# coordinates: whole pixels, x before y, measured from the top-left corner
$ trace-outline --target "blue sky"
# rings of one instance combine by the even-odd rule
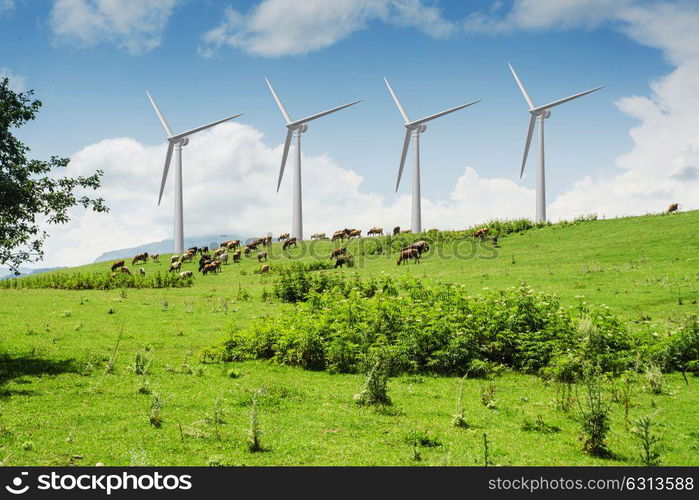
[[[160,146],[165,138],[144,93],[150,89],[174,130],[183,130],[236,112],[246,113],[239,121],[261,131],[266,147],[277,148],[285,134],[282,117],[264,83],[265,75],[272,81],[292,116],[297,118],[356,99],[365,100],[357,106],[313,123],[304,138],[304,155],[330,157],[333,162],[364,177],[360,189],[391,200],[404,129],[400,117],[381,79],[386,75],[414,119],[475,99],[483,99],[479,104],[430,123],[421,143],[424,197],[439,200],[448,197],[467,165],[484,178],[506,179],[533,189],[535,149],[531,151],[527,174],[521,182],[518,177],[528,118],[527,107],[508,69],[508,60],[515,66],[536,103],[541,104],[603,84],[606,89],[555,109],[546,127],[548,200],[564,194],[586,175],[598,180],[621,174],[617,160],[637,146],[628,133],[643,121],[620,108],[619,101],[638,95],[653,100],[651,85],[682,66],[664,42],[640,44],[638,34],[628,34],[634,26],[634,9],[651,8],[646,1],[620,0],[630,10],[617,12],[609,0],[582,0],[571,2],[570,12],[544,11],[551,18],[540,27],[529,27],[524,20],[505,21],[515,13],[556,2],[544,0],[534,7],[532,0],[455,2],[422,0],[385,0],[437,11],[441,19],[456,27],[447,35],[432,33],[421,25],[420,13],[407,21],[391,19],[392,13],[364,16],[345,36],[302,54],[261,54],[243,43],[208,44],[212,54],[203,55],[203,34],[224,23],[232,7],[242,19],[234,30],[252,30],[255,9],[283,4],[286,0],[243,1],[185,0],[158,0],[166,14],[162,29],[155,29],[156,47],[133,50],[125,47],[125,40],[134,33],[91,27],[92,39],[85,38],[58,24],[56,10],[78,8],[98,10],[113,0],[7,0],[0,12],[0,66],[37,93],[44,105],[37,121],[19,132],[38,158],[56,154],[69,156],[104,139],[126,137],[150,147]],[[510,22],[509,28],[462,29],[463,21],[478,12],[490,22]],[[162,166],[159,161],[144,167],[158,184]],[[409,182],[403,182],[400,194],[409,194]],[[305,19],[303,29],[313,30],[312,20]],[[274,182],[269,183],[269,196],[274,196]],[[108,7],[101,16],[109,21]],[[125,1],[124,8],[139,4]],[[305,177],[304,186],[315,180]]]
[[[448,190],[466,163],[489,175],[517,179],[528,119],[526,106],[506,65],[511,60],[538,104],[603,84],[605,91],[557,109],[546,127],[549,196],[555,196],[584,172],[594,174],[610,167],[615,157],[631,147],[628,131],[634,121],[618,111],[613,102],[624,95],[648,93],[648,82],[668,70],[660,52],[637,44],[608,28],[502,36],[460,35],[443,41],[412,30],[374,22],[331,48],[301,56],[265,58],[223,48],[215,58],[204,58],[196,53],[201,34],[218,22],[228,2],[190,1],[176,7],[164,32],[161,46],[144,55],[131,55],[106,42],[86,49],[55,41],[47,21],[51,1],[21,2],[12,14],[3,16],[0,43],[12,51],[3,51],[0,64],[26,77],[26,85],[34,89],[45,104],[38,121],[21,133],[37,156],[70,155],[85,145],[107,137],[130,136],[152,145],[163,140],[161,130],[145,96],[146,87],[153,93],[174,129],[185,129],[230,113],[246,112],[242,120],[264,132],[270,145],[283,141],[283,120],[263,82],[265,74],[272,81],[293,117],[299,117],[358,98],[365,99],[359,107],[315,123],[304,139],[305,154],[329,153],[338,162],[364,176],[369,189],[390,194],[396,174],[403,133],[401,119],[381,79],[386,74],[412,117],[423,116],[474,99],[483,99],[477,106],[431,123],[421,147],[425,169],[424,194],[431,197]],[[443,2],[444,17],[459,18],[476,9],[453,2]],[[533,187],[532,174],[522,182]],[[473,2],[479,8],[490,2]],[[245,11],[245,2],[234,2]]]

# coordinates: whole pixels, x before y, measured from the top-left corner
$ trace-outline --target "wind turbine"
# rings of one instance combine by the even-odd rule
[[[168,174],[173,151],[175,152],[175,194],[174,217],[174,252],[179,254],[184,252],[183,219],[182,188],[182,147],[189,143],[189,136],[193,134],[238,117],[243,114],[237,114],[178,134],[174,134],[155,101],[148,91],[146,91],[148,97],[166,133],[168,145],[161,184],[158,202],[158,207],[161,201]]]
[[[292,228],[291,236],[296,238],[300,242],[303,238],[302,207],[301,172],[301,134],[307,131],[308,127],[307,123],[321,117],[335,112],[361,102],[361,100],[356,101],[312,115],[302,119],[293,121],[281,101],[268,79],[264,78],[286,122],[287,132],[282,158],[277,188],[277,192],[279,191],[292,138],[296,139],[295,140],[294,180]]]
[[[535,124],[537,121],[539,126],[538,141],[538,166],[536,196],[536,221],[546,221],[545,180],[544,132],[544,120],[550,118],[551,114],[550,108],[578,98],[604,88],[603,86],[589,90],[537,107],[532,100],[520,79],[511,64],[507,63],[529,107],[529,111],[531,115],[520,174],[520,178],[522,177],[527,159]]]
[[[406,131],[396,186],[396,193],[398,190],[402,174],[411,137],[412,136],[414,148],[414,161],[412,185],[412,212],[411,229],[413,233],[417,233],[422,232],[421,215],[420,169],[419,136],[426,131],[426,123],[434,119],[459,110],[480,102],[480,99],[416,120],[411,121],[405,109],[402,105],[387,79],[384,78],[387,87],[405,122]]]

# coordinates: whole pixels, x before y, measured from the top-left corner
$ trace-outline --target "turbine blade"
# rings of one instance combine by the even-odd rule
[[[280,169],[279,176],[277,188],[277,193],[279,190],[282,179],[289,150],[292,138],[293,131],[289,128],[287,135],[284,146],[283,154]]]
[[[203,126],[198,127],[185,132],[168,137],[168,140],[172,142],[176,142],[185,137],[212,127],[214,126],[241,116],[244,113],[240,113],[208,124]]]
[[[516,72],[510,63],[507,63],[523,95],[529,106],[530,110],[536,108],[532,100],[523,84],[518,76]]]
[[[288,123],[288,126],[294,126],[306,123],[321,117],[351,106],[363,101],[359,100],[340,106],[324,111],[296,121]]]
[[[168,174],[170,164],[174,146],[174,144],[169,142],[168,146],[164,168],[163,173],[160,190],[158,202],[158,207],[161,201]]]
[[[469,103],[464,104],[429,116],[409,123],[406,125],[418,125],[432,120],[445,115],[451,113],[480,102],[480,100],[476,100]]]
[[[535,112],[548,109],[553,107],[578,98],[583,96],[597,91],[605,87],[601,86],[596,88],[579,93],[553,102],[533,109],[530,111]]]
[[[265,80],[275,100],[285,119],[287,123],[291,123],[291,118],[274,89],[268,79],[265,76]]]
[[[410,122],[410,119],[405,109],[402,105],[392,88],[386,77],[384,77],[385,82],[391,95],[399,110],[406,124]]]
[[[397,193],[399,186],[404,166],[410,141],[411,134],[412,130],[408,128],[405,135],[403,149],[402,151],[400,165],[397,179],[396,188]]]
[[[164,117],[155,101],[148,91],[146,90],[147,95],[160,121],[166,132],[167,136],[172,136],[172,131],[169,125]]]
[[[532,113],[531,116],[528,131],[527,139],[525,145],[524,153],[521,168],[520,174],[520,178],[522,177],[529,151],[533,134],[535,124],[537,116]]]

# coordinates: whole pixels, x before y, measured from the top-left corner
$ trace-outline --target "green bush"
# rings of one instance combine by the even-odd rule
[[[57,272],[0,281],[0,289],[20,289],[24,288],[35,289],[95,290],[107,290],[123,288],[173,288],[188,287],[193,284],[193,278],[188,277],[182,278],[176,273],[152,273],[144,276],[134,273],[129,275],[121,272],[111,273],[69,273]]]
[[[406,372],[417,372],[484,377],[503,367],[550,376],[558,380],[569,382],[578,379],[584,365],[591,365],[602,371],[620,371],[633,365],[640,340],[629,334],[624,324],[604,306],[594,307],[584,304],[564,309],[554,296],[535,292],[526,285],[497,291],[489,291],[481,296],[469,296],[463,286],[452,284],[429,284],[412,278],[394,279],[384,276],[362,281],[355,277],[322,273],[311,275],[292,272],[282,276],[274,293],[294,303],[279,316],[260,318],[224,343],[222,359],[258,358],[311,369],[345,373],[366,371],[371,368],[367,361],[380,353],[390,375]]]

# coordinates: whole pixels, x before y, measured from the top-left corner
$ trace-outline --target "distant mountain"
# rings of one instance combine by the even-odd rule
[[[150,254],[157,253],[159,254],[172,253],[173,249],[173,239],[169,239],[156,242],[148,243],[135,247],[109,251],[104,253],[94,260],[94,262],[110,261],[120,259],[130,258],[140,253],[147,252]],[[195,246],[207,246],[216,248],[222,240],[219,236],[203,236],[197,237],[185,238],[185,248],[189,248]],[[234,235],[226,235],[223,239],[227,240],[234,239],[239,239],[244,240],[244,238]]]
[[[62,267],[42,268],[31,268],[21,267],[18,269],[21,275],[17,276],[6,267],[0,267],[0,280],[10,279],[11,278],[25,276],[33,275],[51,271],[64,268]]]

